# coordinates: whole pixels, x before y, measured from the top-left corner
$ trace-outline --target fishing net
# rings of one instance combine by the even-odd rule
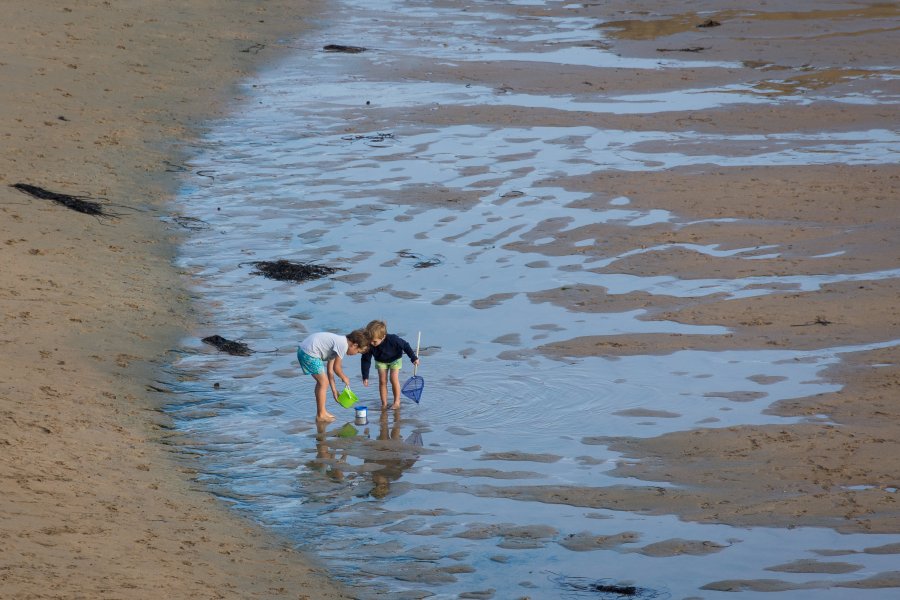
[[[415,375],[406,382],[401,389],[402,394],[417,403],[419,403],[424,387],[424,381],[423,377]]]

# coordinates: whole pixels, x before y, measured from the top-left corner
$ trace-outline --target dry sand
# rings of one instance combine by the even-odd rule
[[[0,122],[3,126],[0,156],[0,306],[2,310],[0,386],[0,478],[0,597],[10,598],[347,598],[320,566],[249,522],[244,522],[192,483],[190,468],[179,465],[158,441],[165,436],[165,421],[156,410],[159,401],[148,388],[166,353],[190,327],[190,307],[171,262],[169,235],[161,219],[175,184],[170,165],[179,162],[173,142],[190,139],[200,120],[223,111],[233,92],[231,84],[277,53],[280,36],[301,32],[317,9],[314,2],[277,0],[260,3],[235,0],[85,1],[11,0],[4,2],[0,39]],[[18,183],[34,184],[56,192],[92,196],[117,216],[97,218],[24,194],[9,186]]]
[[[3,363],[0,388],[3,493],[0,499],[0,585],[10,597],[338,598],[340,593],[319,568],[194,488],[190,470],[162,449],[166,423],[148,386],[178,338],[191,328],[191,307],[170,261],[172,232],[160,222],[173,191],[174,140],[189,139],[200,120],[224,110],[233,82],[278,51],[277,36],[302,31],[315,6],[279,0],[253,5],[233,0],[78,2],[69,7],[45,0],[10,0],[4,4],[0,100],[4,142],[0,156],[0,255]],[[704,429],[645,439],[587,438],[641,460],[621,464],[620,474],[679,484],[671,493],[649,486],[567,490],[579,498],[562,498],[546,488],[510,490],[542,501],[673,514],[702,521],[783,526],[817,525],[849,531],[900,532],[895,489],[900,486],[900,350],[895,346],[851,354],[825,374],[843,389],[770,407],[777,414],[810,416],[807,425]],[[676,273],[686,278],[863,273],[900,267],[897,165],[683,169],[559,179],[552,184],[594,192],[595,200],[627,195],[636,209],[667,209],[692,225],[641,228],[646,248],[665,244],[718,245],[723,249],[776,245],[782,257],[715,261],[681,250],[637,254],[604,268],[642,274]],[[658,56],[659,48],[714,47],[716,60],[744,60],[743,70],[708,69],[684,75],[684,88],[756,79],[761,94],[840,86],[857,92],[890,85],[875,73],[849,70],[855,63],[892,64],[897,7],[884,5],[854,12],[836,2],[828,11],[791,11],[750,18],[721,2],[696,6],[732,27],[697,31],[697,13],[643,23],[654,2],[622,3],[615,50],[637,56]],[[637,294],[611,296],[596,288],[552,289],[531,298],[586,312],[646,309],[646,317],[731,328],[731,336],[642,335],[582,338],[537,349],[559,357],[673,352],[682,349],[816,349],[900,340],[897,277],[826,285],[812,292],[796,289],[754,298],[707,297],[703,302]],[[605,126],[710,132],[861,131],[896,127],[894,107],[821,103],[733,110],[603,118]],[[523,89],[590,85],[638,93],[672,83],[625,70],[606,70],[603,81],[576,68],[565,71],[509,69],[497,85]],[[116,216],[98,219],[25,195],[8,186],[22,181],[60,192],[106,198]],[[577,242],[598,236],[588,226],[568,232],[543,253],[617,255],[620,240],[605,229],[602,243],[587,247]],[[708,221],[720,217],[738,219],[726,227]],[[465,119],[448,108],[441,119]],[[514,109],[496,118],[516,119]],[[872,25],[860,31],[856,17]],[[845,252],[824,257],[838,245]]]

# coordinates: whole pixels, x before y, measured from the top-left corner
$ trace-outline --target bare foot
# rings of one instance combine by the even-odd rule
[[[386,402],[385,402],[381,404],[381,409],[382,411],[387,410],[388,407]]]
[[[316,421],[319,422],[331,422],[335,420],[336,418],[335,416],[330,414],[325,414],[327,415],[318,416],[317,414]]]
[[[399,401],[397,402],[396,402],[390,407],[393,409],[400,409],[401,405]]]

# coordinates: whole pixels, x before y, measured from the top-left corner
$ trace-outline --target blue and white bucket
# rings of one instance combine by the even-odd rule
[[[367,424],[367,406],[355,406],[355,424],[359,425],[363,425]]]

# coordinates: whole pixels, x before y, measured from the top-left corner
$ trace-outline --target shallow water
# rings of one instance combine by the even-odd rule
[[[716,295],[739,297],[900,276],[900,271],[701,280],[595,271],[650,248],[635,247],[617,256],[549,255],[541,250],[575,227],[608,223],[636,228],[688,222],[665,210],[635,210],[626,196],[588,210],[571,206],[588,195],[552,185],[554,177],[610,170],[658,170],[684,165],[876,164],[896,160],[898,132],[885,130],[723,136],[672,131],[613,130],[584,124],[552,125],[535,120],[436,124],[415,119],[415,110],[453,106],[506,106],[602,114],[640,114],[769,102],[815,102],[802,94],[767,98],[742,85],[601,97],[504,93],[483,85],[419,82],[384,67],[402,64],[410,52],[424,61],[532,61],[635,69],[728,68],[724,62],[630,59],[581,43],[599,37],[593,22],[555,2],[470,3],[465,11],[453,6],[398,1],[345,3],[340,20],[295,43],[296,53],[243,87],[244,101],[234,116],[214,123],[193,155],[179,200],[193,227],[182,247],[178,263],[189,273],[207,320],[173,368],[172,385],[181,400],[168,407],[183,435],[172,442],[201,457],[202,482],[233,505],[317,554],[362,597],[603,597],[582,589],[586,582],[633,583],[644,598],[716,597],[725,593],[699,589],[721,579],[775,579],[805,588],[782,593],[789,598],[845,598],[837,585],[892,570],[895,556],[865,550],[900,541],[897,536],[842,535],[827,529],[740,528],[682,522],[673,516],[630,513],[543,500],[530,485],[563,492],[583,486],[668,485],[609,476],[621,456],[585,439],[607,435],[652,436],[697,427],[796,422],[763,412],[772,402],[835,390],[819,374],[842,354],[877,346],[812,350],[683,351],[661,356],[552,360],[530,351],[537,345],[584,335],[666,333],[726,335],[726,328],[645,319],[645,311],[583,314],[529,299],[529,293],[578,285],[604,286],[611,295],[635,292],[697,298]],[[349,409],[328,427],[315,426],[311,380],[301,376],[294,355],[297,342],[314,330],[346,332],[375,318],[413,343],[422,331],[421,369],[426,385],[421,404],[406,401],[400,414],[379,413],[376,387],[361,388],[356,357],[346,359],[347,372],[369,409],[369,424],[357,425]],[[252,261],[286,259],[342,267],[338,275],[304,284],[275,282],[253,274]],[[707,256],[754,260],[779,254],[770,246],[727,249],[681,244]],[[247,342],[256,352],[248,358],[222,355],[198,340],[212,333]],[[766,570],[798,560],[853,563],[826,573]],[[374,50],[355,55],[320,52],[328,43],[359,43]],[[855,589],[855,598],[888,598],[891,592]],[[828,558],[821,552],[837,549],[846,554]]]

